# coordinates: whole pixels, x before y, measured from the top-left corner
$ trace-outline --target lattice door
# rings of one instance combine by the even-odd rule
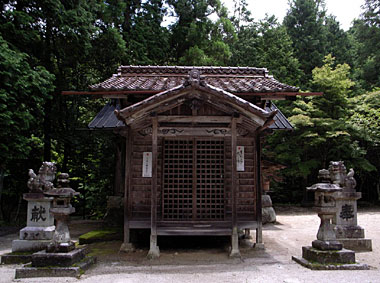
[[[163,198],[163,220],[220,220],[224,218],[224,140],[190,139],[166,139],[164,143]]]

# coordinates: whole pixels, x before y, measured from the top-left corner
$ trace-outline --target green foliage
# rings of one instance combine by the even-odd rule
[[[355,69],[355,76],[362,87],[367,91],[380,86],[380,30],[379,7],[378,1],[370,0],[366,0],[364,7],[365,11],[360,19],[355,21],[354,25],[350,30],[352,37],[355,57],[354,61]]]
[[[238,34],[238,39],[232,46],[233,55],[230,61],[230,65],[245,66],[266,67],[271,71],[276,78],[285,83],[296,85],[299,81],[301,73],[299,63],[294,54],[291,40],[287,33],[285,28],[278,23],[274,16],[268,17],[258,23],[254,22],[246,26],[240,26],[240,31]]]
[[[54,88],[53,84],[54,76],[50,74],[41,66],[31,66],[28,61],[28,55],[17,50],[12,50],[7,42],[0,36],[0,79],[2,82],[0,89],[0,126],[2,130],[0,132],[0,159],[3,166],[13,159],[21,159],[27,157],[34,146],[34,142],[40,134],[39,128],[40,124],[39,120],[43,114],[42,103],[45,99],[49,98],[49,94]]]
[[[350,39],[349,34],[340,28],[340,25],[335,16],[331,15],[325,18],[326,43],[326,53],[331,54],[335,59],[336,57],[336,62],[341,64],[346,63],[351,66],[353,65],[353,58],[354,54],[353,49],[352,42]]]
[[[300,67],[304,73],[301,79],[304,86],[308,85],[311,75],[312,70],[316,67],[320,67],[323,63],[323,59],[326,54],[326,34],[324,26],[324,20],[325,14],[324,5],[324,1],[308,0],[293,0],[289,2],[290,6],[283,23],[287,30],[292,41],[296,56],[300,63]]]
[[[355,129],[360,133],[361,139],[367,142],[373,146],[380,146],[380,92],[378,89],[377,91],[371,92],[351,98],[350,103],[353,107],[352,115],[350,118],[350,122]]]
[[[329,55],[325,58],[323,67],[313,69],[313,87],[324,92],[323,96],[304,98],[298,98],[292,111],[293,115],[289,119],[296,129],[291,133],[277,133],[268,139],[270,146],[267,155],[288,166],[284,171],[288,186],[295,186],[291,189],[301,192],[306,186],[316,181],[316,173],[319,169],[328,167],[329,160],[344,160],[347,167],[353,167],[360,172],[367,172],[374,169],[365,157],[366,152],[353,132],[348,120],[350,116],[348,100],[350,89],[354,84],[349,78],[349,66],[345,64],[335,65],[333,56]]]
[[[349,101],[350,105],[350,109],[352,109],[350,119],[347,121],[352,128],[352,132],[362,147],[366,148],[366,158],[367,164],[363,164],[366,166],[366,171],[370,171],[370,174],[363,172],[360,176],[365,192],[368,196],[374,200],[377,193],[377,200],[379,200],[380,194],[380,113],[380,90],[374,90],[376,91],[366,93],[352,98]]]
[[[105,213],[106,196],[113,194],[114,155],[116,135],[109,133],[94,133],[85,130],[87,125],[107,101],[100,99],[95,100],[84,96],[61,96],[62,90],[86,90],[89,85],[108,78],[120,64],[159,65],[221,65],[265,67],[280,81],[307,89],[325,92],[323,97],[299,99],[294,103],[284,101],[277,103],[295,126],[293,133],[277,133],[269,138],[272,153],[266,152],[289,167],[285,171],[287,187],[294,188],[290,197],[298,200],[303,195],[299,188],[309,185],[315,171],[333,159],[344,159],[357,170],[361,180],[368,180],[367,187],[379,186],[377,175],[379,171],[379,91],[365,93],[362,89],[371,90],[380,85],[380,28],[378,0],[366,0],[365,11],[347,34],[342,30],[334,16],[326,16],[323,0],[292,0],[282,26],[273,16],[257,22],[253,21],[246,0],[235,0],[233,15],[229,18],[227,9],[217,0],[139,0],[15,1],[5,0],[0,15],[0,187],[0,199],[2,218],[8,221],[21,204],[22,193],[26,191],[27,169],[32,168],[37,171],[43,159],[57,161],[59,170],[71,173],[73,187],[81,192],[76,205],[85,209],[79,212],[99,219]],[[168,26],[164,21],[166,16],[171,14],[173,22]]]
[[[28,55],[10,47],[10,45],[0,34],[0,79],[1,83],[0,88],[0,173],[0,197],[1,214],[6,221],[9,221],[10,215],[14,210],[15,206],[2,205],[1,200],[17,200],[19,194],[23,187],[19,185],[20,180],[16,178],[17,174],[9,168],[20,159],[39,157],[41,153],[40,141],[42,137],[41,126],[41,118],[43,114],[43,109],[42,105],[43,101],[50,98],[49,94],[54,88],[53,84],[54,76],[41,66],[34,66],[30,64]],[[13,176],[12,182],[17,189],[11,190],[8,188],[3,189],[3,183],[4,177]]]
[[[172,33],[170,45],[176,50],[174,56],[174,61],[178,62],[182,65],[219,65],[226,66],[231,55],[229,44],[233,42],[236,38],[234,27],[228,18],[226,8],[217,0],[187,1],[189,0],[169,0],[168,2],[173,8],[175,17],[178,19],[170,28]],[[216,14],[217,18],[215,22],[208,17],[212,14]]]

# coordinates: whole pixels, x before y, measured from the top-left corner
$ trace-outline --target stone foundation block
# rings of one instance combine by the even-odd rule
[[[35,252],[40,251],[46,249],[46,247],[52,242],[49,240],[15,240],[13,241],[12,242],[12,252]]]
[[[313,262],[309,262],[309,261],[303,258],[295,257],[293,255],[292,260],[293,260],[303,266],[310,269],[315,270],[368,270],[370,269],[368,265],[366,264],[355,263],[353,264],[321,264]]]
[[[96,257],[86,257],[81,261],[77,263],[73,266],[67,267],[35,267],[25,266],[21,268],[16,268],[15,279],[24,278],[48,277],[74,277],[79,278],[83,272],[83,271],[88,269],[92,265],[96,263]]]
[[[32,254],[27,254],[23,255],[13,254],[9,253],[11,254],[5,254],[1,256],[1,264],[18,264],[31,262],[32,258]]]
[[[372,251],[372,240],[370,239],[362,239],[364,238],[358,239],[353,239],[348,238],[346,239],[338,239],[343,245],[345,249],[354,250],[352,251],[359,252]]]
[[[302,247],[302,257],[308,261],[311,262],[315,262],[321,264],[351,264],[355,263],[355,252],[348,250],[344,249],[335,251],[326,251],[318,250],[309,246],[305,247],[306,246]]]
[[[72,265],[77,262],[81,261],[85,256],[85,248],[81,248],[83,249],[76,249],[67,253],[48,253],[45,251],[41,251],[34,254],[33,253],[32,260],[32,267],[44,267],[51,266],[64,267],[68,267]]]

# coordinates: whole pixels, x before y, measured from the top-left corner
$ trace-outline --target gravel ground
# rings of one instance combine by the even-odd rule
[[[91,244],[92,252],[98,256],[98,263],[79,279],[67,278],[55,278],[13,279],[16,265],[0,266],[0,282],[111,282],[115,283],[122,282],[208,282],[286,282],[290,283],[303,282],[380,282],[380,244],[377,240],[380,236],[380,209],[374,209],[360,210],[358,216],[359,225],[365,228],[367,238],[372,239],[373,252],[356,253],[357,262],[369,264],[372,269],[364,271],[312,271],[297,264],[291,260],[291,256],[301,256],[301,247],[309,244],[315,239],[320,219],[308,209],[289,208],[287,209],[278,209],[277,223],[265,225],[263,234],[266,250],[259,251],[249,248],[250,242],[242,243],[241,247],[242,259],[230,259],[227,255],[229,240],[225,238],[173,237],[158,238],[161,251],[160,259],[152,261],[146,260],[147,246],[143,244],[139,244],[137,251],[130,254],[119,254],[118,249],[121,243],[117,241],[105,243]],[[73,238],[100,225],[98,222],[80,221],[73,221],[71,228]],[[17,233],[0,237],[0,254],[10,251],[11,241],[17,237]]]

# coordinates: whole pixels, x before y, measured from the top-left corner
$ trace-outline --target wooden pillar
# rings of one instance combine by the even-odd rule
[[[257,219],[256,238],[256,243],[255,247],[259,248],[263,248],[264,247],[263,243],[262,230],[262,191],[261,170],[261,141],[260,132],[257,132],[255,143],[256,147],[256,200],[256,215]]]
[[[148,258],[153,259],[159,257],[160,253],[159,248],[157,244],[157,165],[158,157],[157,159],[158,149],[158,121],[156,116],[152,118],[152,173],[151,188],[152,186],[151,193],[151,228],[150,245],[150,249],[148,253]]]
[[[115,143],[116,150],[115,161],[115,167],[114,186],[114,195],[120,195],[124,192],[123,188],[122,171],[122,142],[119,137],[117,137]]]
[[[125,145],[125,169],[124,192],[124,232],[123,243],[119,251],[129,252],[135,250],[130,240],[130,233],[129,222],[131,218],[131,168],[132,156],[133,148],[132,150],[133,142],[133,138],[131,129],[128,126],[125,133],[126,140]]]
[[[231,150],[232,156],[231,160],[232,164],[231,181],[231,189],[232,211],[232,238],[231,236],[232,247],[230,255],[232,257],[240,257],[239,245],[238,240],[238,236],[237,213],[237,199],[236,195],[237,191],[237,160],[236,156],[237,146],[237,118],[233,116],[231,124]]]

